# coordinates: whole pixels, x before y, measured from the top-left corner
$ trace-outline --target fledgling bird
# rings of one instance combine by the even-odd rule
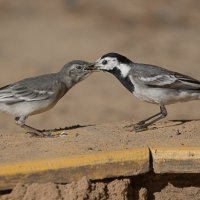
[[[167,116],[167,111],[165,105],[173,104],[174,103],[200,99],[200,81],[197,80],[189,76],[185,75],[175,72],[156,66],[148,64],[135,63],[126,57],[117,53],[109,53],[104,55],[96,61],[95,65],[87,67],[86,70],[101,70],[112,74],[134,95],[140,99],[147,102],[160,105],[160,112],[146,119],[141,121],[134,126],[134,130],[137,132],[146,130],[148,126]]]
[[[91,65],[91,63],[85,61],[79,60],[74,60],[64,65],[62,69],[57,73],[47,74],[30,78],[28,78],[0,88],[0,110],[8,113],[15,116],[16,123],[33,135],[43,137],[50,136],[50,132],[46,131],[39,130],[25,124],[25,120],[26,120],[28,116],[38,114],[46,111],[52,108],[68,91],[71,88],[76,84],[86,78],[86,77],[92,73],[84,70],[84,68]]]

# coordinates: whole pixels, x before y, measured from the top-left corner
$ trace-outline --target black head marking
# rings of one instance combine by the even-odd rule
[[[115,67],[114,66],[113,70],[109,70],[108,72],[114,75],[124,86],[125,87],[132,93],[134,90],[134,86],[129,77],[128,76],[124,78],[124,77],[121,76],[121,73],[119,69]]]
[[[104,55],[100,58],[102,59],[106,57],[116,58],[120,63],[129,64],[130,64],[133,62],[126,57],[120,54],[116,53],[109,53]]]

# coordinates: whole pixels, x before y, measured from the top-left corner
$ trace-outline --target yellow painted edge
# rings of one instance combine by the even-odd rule
[[[188,146],[184,147],[150,147],[150,150],[152,154],[153,158],[153,160],[160,159],[174,159],[183,160],[194,159],[192,160],[200,159],[200,147],[194,146]]]
[[[137,163],[140,164],[140,165],[149,161],[149,149],[147,148],[137,148],[133,149],[116,151],[100,152],[92,154],[74,156],[57,158],[41,160],[36,160],[12,163],[2,164],[0,166],[0,176],[8,176],[18,174],[27,174],[45,171],[49,170],[53,170],[67,168],[72,168],[86,166],[90,166],[99,164],[112,163],[132,161]]]

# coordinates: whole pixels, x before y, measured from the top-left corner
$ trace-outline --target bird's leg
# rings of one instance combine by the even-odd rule
[[[143,120],[138,123],[134,126],[134,131],[138,132],[143,131],[147,129],[147,127],[164,118],[167,116],[167,111],[164,105],[160,105],[160,112],[144,120]],[[150,122],[147,121],[151,120]],[[159,116],[158,118],[157,116]],[[155,117],[157,117],[156,119]],[[154,117],[155,119],[153,119]],[[151,120],[152,118],[153,120]]]
[[[25,124],[25,121],[27,117],[25,116],[19,116],[21,117],[17,117],[15,118],[16,124],[23,128],[25,128],[32,136],[41,137],[51,137],[51,134],[43,131],[41,130],[39,130]]]
[[[162,114],[161,113],[161,112],[158,113],[148,118],[137,123],[137,125],[142,125],[146,123],[148,121]]]
[[[137,126],[138,127],[145,124],[146,122],[160,115],[161,115],[161,110],[160,112],[146,119],[141,121],[136,124],[133,124],[125,126],[124,128],[135,128]]]

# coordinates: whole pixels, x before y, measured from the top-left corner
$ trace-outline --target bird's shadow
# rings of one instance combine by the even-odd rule
[[[62,128],[48,129],[38,130],[40,131],[42,135],[38,135],[33,132],[28,132],[26,133],[31,135],[31,137],[43,137],[52,138],[64,136],[68,135],[68,132],[67,131],[71,130],[78,129],[86,127],[92,126],[94,125],[82,125],[76,124],[78,125],[69,126]]]
[[[166,122],[165,123],[165,124],[172,123],[174,124],[165,125],[161,125],[163,126],[159,128],[161,128],[172,127],[181,125],[185,124],[189,122],[196,121],[200,121],[198,119],[194,119],[190,120],[181,119],[179,120],[170,120]]]
[[[92,126],[94,126],[89,124],[90,125],[81,125],[77,124],[77,125],[68,126],[59,128],[51,129],[45,129],[40,131],[43,132],[51,132],[64,131],[78,129],[87,127]]]

